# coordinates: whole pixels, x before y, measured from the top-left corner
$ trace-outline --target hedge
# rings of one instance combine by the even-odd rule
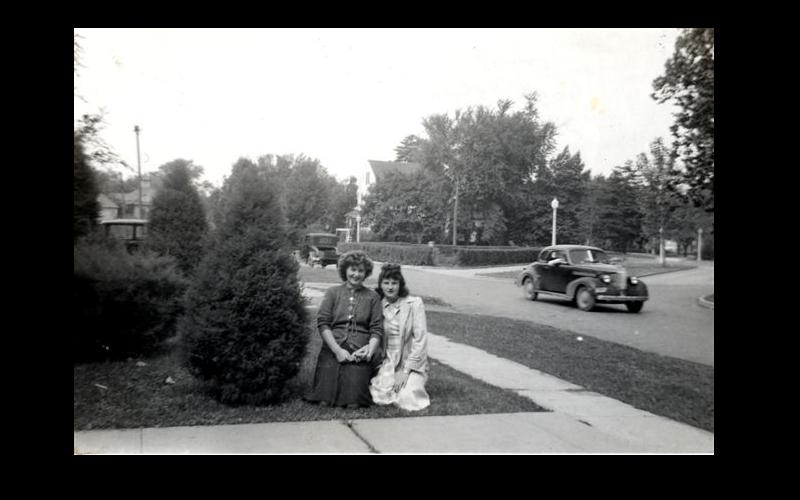
[[[175,333],[176,319],[182,312],[182,297],[189,283],[176,269],[174,259],[144,252],[130,255],[117,243],[85,242],[74,247],[73,308],[73,320],[72,337],[73,361],[92,361],[120,359],[131,356],[148,356],[161,347],[166,339]]]
[[[367,253],[372,259],[383,262],[392,262],[409,265],[450,266],[475,266],[529,263],[535,261],[541,249],[537,247],[485,247],[441,245],[432,246],[402,243],[340,243],[337,250],[341,253],[351,250],[361,250]]]

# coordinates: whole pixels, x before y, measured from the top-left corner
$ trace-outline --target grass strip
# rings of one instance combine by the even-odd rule
[[[626,346],[586,336],[579,342],[575,333],[529,322],[489,316],[459,314],[447,312],[429,311],[427,317],[429,330],[452,341],[469,345],[544,372],[644,410],[713,432],[714,428],[714,367],[642,351]]]
[[[408,412],[392,406],[377,406],[359,409],[330,408],[308,403],[301,399],[312,381],[317,355],[322,340],[314,332],[310,337],[307,355],[302,364],[300,373],[289,383],[289,396],[282,402],[269,406],[230,406],[222,404],[202,392],[201,386],[180,363],[177,353],[167,353],[148,359],[74,365],[74,430],[207,425],[326,420],[334,420],[498,413],[546,411],[528,399],[485,383],[432,360],[430,377],[426,387],[431,398],[431,406],[418,412]],[[166,383],[168,378],[175,383]],[[145,366],[136,365],[141,361]]]

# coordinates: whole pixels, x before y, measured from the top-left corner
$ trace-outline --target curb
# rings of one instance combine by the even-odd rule
[[[704,297],[699,297],[698,300],[698,304],[702,307],[714,310],[714,302],[708,300]]]

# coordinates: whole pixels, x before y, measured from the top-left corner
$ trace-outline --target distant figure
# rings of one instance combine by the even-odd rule
[[[381,405],[393,404],[405,410],[414,411],[424,409],[430,405],[430,399],[425,387],[428,377],[427,342],[427,331],[425,310],[422,298],[410,296],[400,266],[396,264],[384,264],[379,277],[379,286],[376,290],[382,297],[384,324],[383,345],[385,356],[376,376],[371,380],[370,392],[375,403]]]
[[[379,350],[384,336],[381,297],[374,291],[363,286],[363,281],[372,274],[373,264],[364,252],[352,251],[341,255],[337,268],[344,284],[329,288],[326,292],[320,306],[317,318],[317,326],[323,341],[318,357],[312,390],[304,399],[324,405],[343,406],[354,408],[372,405],[369,388],[370,380],[380,362]]]
[[[556,251],[552,251],[548,259],[548,265],[552,265],[558,262],[562,263],[566,262],[565,256],[563,253]]]

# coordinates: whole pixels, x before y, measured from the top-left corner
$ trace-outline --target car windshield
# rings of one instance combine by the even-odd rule
[[[578,249],[569,251],[571,260],[575,264],[591,264],[596,263],[611,264],[608,256],[605,252],[596,250],[586,249],[576,250]]]

